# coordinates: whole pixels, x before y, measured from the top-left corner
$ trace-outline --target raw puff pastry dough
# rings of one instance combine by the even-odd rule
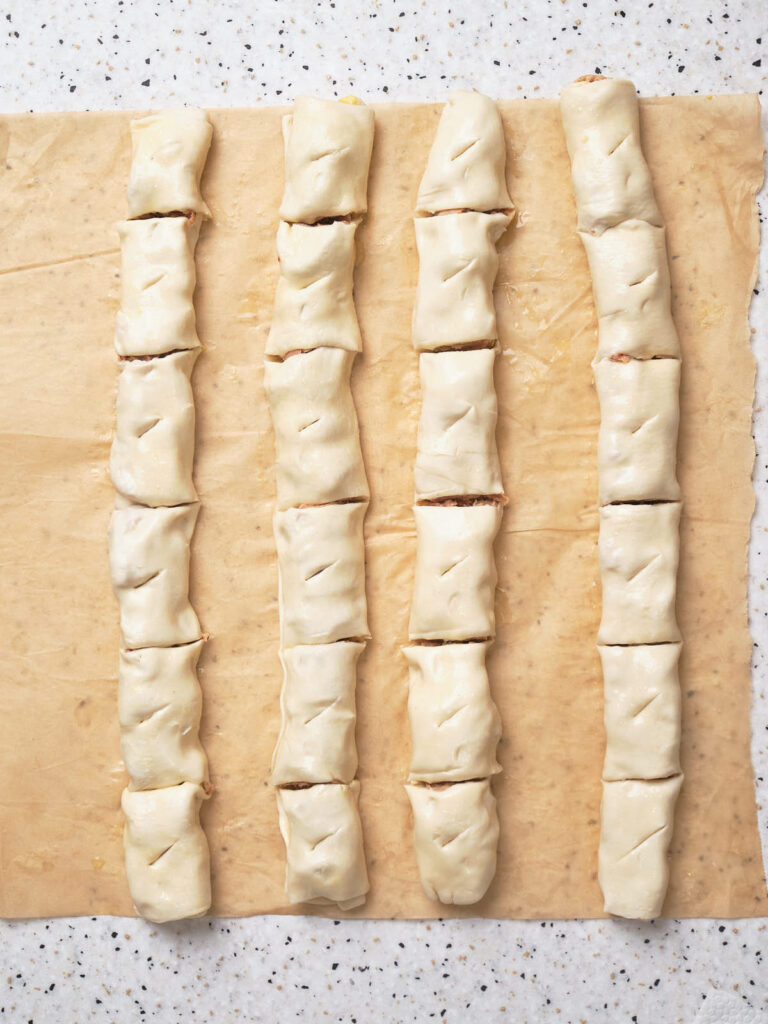
[[[369,492],[360,446],[358,422],[350,387],[350,374],[355,353],[330,348],[318,348],[308,353],[296,354],[281,362],[266,362],[265,367],[265,387],[276,437],[277,506],[282,509],[302,504],[320,504],[348,498],[368,498]]]
[[[154,356],[177,350],[199,348],[200,342],[197,334],[193,298],[196,281],[194,252],[199,232],[199,221],[192,222],[181,216],[156,219],[128,221],[117,224],[121,245],[121,305],[116,317],[115,346],[119,356]]]
[[[594,372],[601,413],[598,447],[599,500],[601,504],[625,501],[676,500],[681,496],[676,476],[676,458],[679,411],[680,362],[672,359],[621,361],[605,360],[595,363]]]
[[[627,80],[605,79],[598,81],[573,83],[562,90],[560,99],[561,113],[572,170],[572,176],[578,211],[578,230],[597,234],[624,221],[635,218],[657,225],[662,223],[654,197],[649,171],[641,149],[637,95],[633,84]]]
[[[499,829],[495,798],[491,790],[489,778],[435,788],[416,785],[405,786],[414,815],[414,844],[422,885],[428,898],[446,904],[467,905],[477,903],[486,892],[495,874]]]
[[[682,646],[677,643],[633,646],[599,646],[604,678],[606,750],[603,772],[603,780],[650,779],[664,778],[680,772],[679,748],[681,732],[681,699],[677,667]]]
[[[440,782],[469,780],[488,776],[501,770],[496,760],[496,750],[501,734],[500,716],[491,696],[485,662],[488,643],[459,643],[436,646],[411,646],[403,649],[409,666],[409,686],[408,709],[411,730],[412,750],[409,778],[410,782]]]
[[[135,218],[151,214],[192,211],[207,216],[211,215],[201,195],[199,185],[212,137],[212,127],[204,111],[190,107],[153,114],[131,122],[132,156],[128,193],[129,217]]]
[[[200,785],[185,782],[180,785],[144,792],[123,791],[122,808],[125,817],[124,840],[126,872],[131,896],[138,913],[147,920],[158,923],[203,915],[210,908],[211,898],[209,847],[199,821],[199,808],[206,794]]]
[[[148,647],[166,647],[190,642],[201,638],[199,621],[188,597],[190,545],[199,509],[197,504],[171,508],[147,508],[135,506],[114,509],[109,528],[109,550],[112,584],[119,603],[123,647],[130,649]]]
[[[415,506],[414,511],[417,534],[417,548],[414,589],[410,616],[409,635],[411,639],[435,639],[458,640],[491,637],[495,631],[494,599],[497,576],[492,544],[501,524],[502,507],[495,504],[463,506]]]
[[[416,500],[458,496],[500,495],[503,490],[496,440],[497,402],[494,381],[495,348],[437,353],[421,353],[419,361],[422,392],[422,405],[418,431],[417,452],[414,473]]]
[[[679,524],[681,508],[679,502],[654,505],[612,505],[601,508],[598,550],[602,584],[602,616],[597,643],[618,645],[675,642],[681,639],[675,616],[676,580],[679,556]]]
[[[601,834],[598,865],[598,877],[605,901],[605,912],[627,918],[648,919],[658,917],[661,913],[668,882],[669,871],[667,854],[672,834],[675,806],[682,782],[682,776],[678,775],[668,779],[633,781],[604,782],[601,812]]]
[[[369,635],[367,622],[363,526],[368,503],[346,503],[276,511],[274,520],[279,576],[281,647],[287,648],[303,644],[327,643],[342,639],[361,638]]]
[[[129,778],[130,790],[147,790],[176,785],[182,782],[208,783],[207,759],[198,738],[202,699],[196,668],[203,640],[184,646],[120,651],[118,706],[121,731],[121,751]]]
[[[294,647],[280,652],[285,677],[281,694],[281,729],[273,757],[271,783],[276,786],[294,783],[350,783],[356,774],[358,762],[355,741],[356,712],[355,707],[356,665],[365,645],[358,642],[339,642],[335,643]]]
[[[110,454],[110,474],[115,489],[129,501],[148,506],[171,506],[195,501],[197,496],[192,477],[195,441],[195,409],[190,377],[200,350],[196,349],[173,353],[161,358],[125,361],[120,364],[116,409],[116,431]]]
[[[286,892],[291,903],[336,904],[345,911],[362,904],[369,886],[358,807],[360,783],[355,781],[347,785],[339,784],[319,785],[297,790],[277,789],[279,824],[287,852]]]
[[[414,223],[419,265],[412,329],[413,341],[417,351],[429,351],[443,346],[495,340],[497,336],[496,316],[493,299],[493,288],[499,261],[496,244],[508,225],[510,217],[503,213],[466,212],[415,219]]]
[[[483,211],[510,210],[512,206],[505,180],[506,148],[501,118],[494,100],[474,91],[455,91],[443,108],[417,196],[417,212],[432,213],[449,210],[464,209]]]
[[[285,152],[285,187],[279,214],[282,221],[312,223],[322,218],[364,213],[367,209],[367,182],[374,135],[374,116],[372,110],[364,105],[300,96],[296,101],[292,112],[283,118],[283,132]]]
[[[277,247],[280,269],[271,324],[265,354],[283,356],[294,349],[307,350],[325,346],[357,352],[363,347],[353,297],[356,222],[337,221],[329,224],[304,225],[281,222],[277,234]]]

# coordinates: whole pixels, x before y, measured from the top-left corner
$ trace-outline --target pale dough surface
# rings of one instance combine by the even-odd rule
[[[131,123],[132,157],[127,195],[129,216],[133,218],[150,214],[193,211],[206,216],[211,215],[200,193],[200,180],[210,146],[213,128],[204,110],[191,108],[181,108],[152,114]]]

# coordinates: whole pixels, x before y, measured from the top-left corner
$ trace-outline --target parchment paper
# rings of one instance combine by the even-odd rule
[[[502,775],[495,781],[502,831],[498,875],[484,903],[463,912],[428,902],[419,888],[403,784],[407,769],[406,667],[397,647],[405,640],[413,570],[412,472],[419,401],[417,362],[409,334],[416,266],[410,214],[439,113],[438,106],[378,106],[370,217],[361,231],[357,297],[366,350],[352,377],[373,498],[367,521],[368,591],[373,642],[361,665],[358,735],[363,818],[372,885],[368,903],[350,916],[594,917],[602,914],[596,867],[603,732],[600,666],[594,645],[601,602],[596,553],[596,444],[598,408],[590,369],[597,329],[586,262],[577,236],[568,165],[555,102],[520,101],[502,104],[509,145],[510,189],[520,215],[501,243],[498,302],[503,354],[498,361],[499,439],[509,505],[499,543],[498,640],[490,660],[492,687],[503,718]],[[128,113],[12,116],[0,120],[0,474],[0,649],[0,913],[5,916],[132,913],[123,873],[116,683],[119,620],[108,577],[106,531],[113,497],[106,470],[117,372],[111,339],[118,300],[118,252],[114,221],[124,214],[129,161]],[[667,915],[759,915],[767,911],[749,755],[750,645],[746,613],[746,555],[751,511],[753,365],[745,316],[754,279],[758,226],[753,199],[762,175],[757,97],[698,97],[643,101],[644,144],[669,234],[675,312],[684,354],[680,472],[685,501],[678,605],[686,645],[682,664],[684,784],[673,846]],[[202,732],[217,790],[203,811],[212,850],[216,914],[295,913],[283,895],[284,855],[268,773],[279,720],[277,585],[271,518],[274,495],[273,440],[262,385],[263,351],[276,277],[274,239],[283,174],[278,109],[215,111],[215,139],[203,187],[215,221],[203,229],[198,251],[197,317],[206,349],[194,376],[199,421],[196,476],[203,504],[193,551],[193,600],[210,639],[200,665],[206,703]]]

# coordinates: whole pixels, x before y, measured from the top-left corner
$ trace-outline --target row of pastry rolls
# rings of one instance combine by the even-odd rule
[[[265,384],[276,438],[277,498],[274,527],[278,561],[281,656],[284,678],[281,696],[281,729],[273,756],[272,783],[276,787],[279,823],[286,848],[286,890],[290,903],[336,904],[344,910],[363,904],[369,887],[358,801],[355,692],[358,660],[368,638],[363,527],[369,495],[350,380],[353,362],[362,345],[353,296],[356,230],[367,209],[367,186],[374,131],[373,111],[358,103],[300,98],[284,120],[285,184],[276,239],[280,270],[266,351]]]
[[[500,526],[504,501],[496,439],[497,401],[493,383],[497,335],[493,290],[498,267],[497,242],[511,220],[511,204],[505,180],[505,140],[498,110],[491,100],[475,92],[456,92],[443,109],[418,194],[415,226],[419,271],[413,318],[413,342],[419,354],[422,400],[414,478],[417,555],[409,629],[411,644],[404,649],[409,669],[409,712],[412,752],[407,792],[413,812],[415,849],[422,885],[428,898],[448,904],[473,904],[482,898],[495,875],[499,827],[490,777],[500,770],[495,756],[501,730],[486,671],[486,653],[495,632],[494,606],[496,579],[493,545]]]
[[[111,578],[119,604],[122,645],[119,670],[119,712],[122,754],[129,780],[122,798],[127,882],[138,913],[151,921],[160,922],[204,914],[211,902],[209,850],[199,819],[200,804],[210,791],[207,760],[198,737],[202,698],[196,671],[204,634],[189,598],[190,544],[199,509],[193,476],[195,417],[191,375],[200,351],[193,300],[196,279],[194,253],[202,219],[210,216],[199,186],[213,131],[203,111],[185,108],[132,121],[132,159],[128,192],[129,219],[118,224],[122,257],[120,306],[114,340],[120,358],[116,410],[116,428],[109,464],[117,499],[109,530]]]
[[[601,415],[598,449],[600,523],[598,550],[603,599],[598,641],[604,679],[606,741],[598,873],[607,912],[623,917],[652,918],[661,912],[668,881],[668,853],[676,801],[680,788],[680,694],[677,669],[681,645],[675,610],[681,504],[676,472],[676,451],[679,414],[680,349],[673,319],[665,231],[641,145],[637,94],[631,82],[589,76],[562,90],[561,108],[578,211],[578,228],[589,262],[598,319],[598,351],[593,364]]]

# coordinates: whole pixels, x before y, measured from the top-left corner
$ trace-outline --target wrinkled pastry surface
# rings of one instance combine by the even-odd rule
[[[177,110],[166,110],[131,122],[132,156],[128,193],[129,216],[135,218],[150,214],[193,211],[206,216],[211,216],[200,192],[200,181],[212,138],[212,128],[205,111],[192,108],[182,108]]]

